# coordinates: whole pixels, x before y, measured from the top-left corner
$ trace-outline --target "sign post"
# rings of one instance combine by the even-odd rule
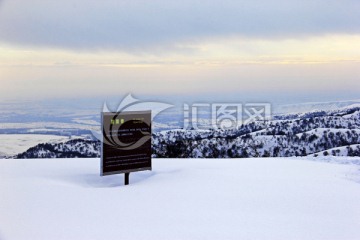
[[[102,132],[103,138],[101,152],[101,176],[123,173],[125,174],[125,185],[129,185],[129,176],[130,172],[148,170],[152,170],[151,159],[151,110],[147,111],[112,112],[102,112]]]

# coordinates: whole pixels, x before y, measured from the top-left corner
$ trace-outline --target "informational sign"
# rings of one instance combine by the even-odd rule
[[[106,112],[102,112],[102,134],[103,136],[101,158],[101,176],[122,173],[127,173],[145,170],[151,170],[151,111],[130,111],[128,112],[116,112],[118,113]]]

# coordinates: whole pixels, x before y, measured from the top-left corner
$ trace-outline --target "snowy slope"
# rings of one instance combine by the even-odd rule
[[[218,129],[205,130],[201,131],[195,130],[173,130],[165,131],[153,134],[153,157],[182,157],[186,158],[203,157],[213,158],[270,157],[282,157],[316,155],[314,153],[324,152],[333,148],[344,147],[351,145],[360,144],[360,105],[356,104],[335,110],[325,111],[321,110],[312,112],[284,115],[272,121],[257,121],[242,125],[236,129],[230,129],[226,130]],[[351,148],[339,155],[353,156],[360,156],[360,148]],[[338,155],[334,151],[334,156]]]
[[[69,137],[63,136],[52,135],[36,134],[0,134],[0,157],[11,156],[25,151],[31,147],[32,147],[40,143],[56,143],[61,142],[67,140],[69,140]]]
[[[349,151],[360,151],[360,144],[354,144],[352,145],[339,147],[333,148],[324,151],[316,152],[318,153],[307,155],[310,156],[322,156],[326,155],[339,156],[347,156],[349,155]]]
[[[16,158],[89,158],[100,157],[100,142],[96,141],[81,139],[73,139],[68,141],[59,143],[51,143],[39,144],[36,146],[29,149],[25,152],[21,154],[14,156]]]
[[[68,240],[157,239],[267,239],[285,240],[294,239],[337,239],[341,240],[360,239],[360,166],[352,163],[360,158],[259,158],[255,159],[153,159],[153,171],[134,173],[130,174],[130,186],[123,186],[123,175],[99,177],[99,159],[0,159],[0,240],[53,240],[64,239]],[[334,161],[343,160],[349,164],[341,164],[314,162],[319,160]]]

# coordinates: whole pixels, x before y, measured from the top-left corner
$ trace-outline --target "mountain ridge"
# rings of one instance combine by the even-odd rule
[[[274,116],[272,120],[257,121],[242,125],[238,128],[225,130],[221,129],[204,129],[200,130],[182,129],[165,130],[152,134],[152,157],[161,157],[194,158],[198,157],[209,158],[277,157],[308,156],[330,155],[337,156],[360,156],[360,104],[355,104],[334,110],[319,110],[302,113]],[[100,141],[77,139],[62,143],[52,143],[40,144],[22,153],[15,156],[15,158],[89,157],[100,157]]]

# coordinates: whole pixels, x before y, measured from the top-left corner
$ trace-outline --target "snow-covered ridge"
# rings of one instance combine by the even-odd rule
[[[360,108],[358,104],[334,110],[324,111],[315,111],[293,115],[293,114],[275,117],[275,120],[264,122],[265,121],[254,122],[244,125],[237,129],[228,130],[214,129],[206,131],[186,130],[178,130],[164,131],[153,135],[153,153],[154,157],[217,157],[224,158],[231,157],[277,157],[304,156],[308,155],[315,156],[323,155],[360,156]],[[345,150],[339,150],[338,147],[345,147]]]
[[[271,121],[258,121],[247,124],[235,129],[224,130],[220,129],[194,130],[179,129],[157,132],[152,135],[152,144],[153,157],[173,157],[192,158],[196,157],[215,158],[222,158],[273,157],[308,156],[330,155],[339,156],[360,156],[360,106],[356,104],[349,107],[326,111],[318,111],[278,117]],[[38,145],[15,157],[19,158],[84,157],[94,157],[100,155],[100,142],[86,140],[75,140],[58,144]]]
[[[353,103],[355,104],[348,105],[346,106],[328,110],[318,109],[314,109],[310,111],[305,112],[289,113],[274,116],[273,119],[282,119],[280,120],[289,119],[310,118],[310,117],[331,116],[345,116],[349,115],[352,116],[355,112],[355,116],[359,116],[360,104],[360,103]]]
[[[356,104],[360,104],[360,99],[355,99],[351,100],[334,101],[318,102],[309,102],[294,104],[283,104],[276,106],[274,110],[277,114],[302,113],[318,111],[320,110],[325,111],[337,110],[343,108],[350,108],[356,105]]]
[[[74,139],[66,142],[56,143],[42,143],[35,146],[29,149],[23,153],[16,155],[15,158],[73,158],[100,157],[100,142],[96,141],[80,139]]]

